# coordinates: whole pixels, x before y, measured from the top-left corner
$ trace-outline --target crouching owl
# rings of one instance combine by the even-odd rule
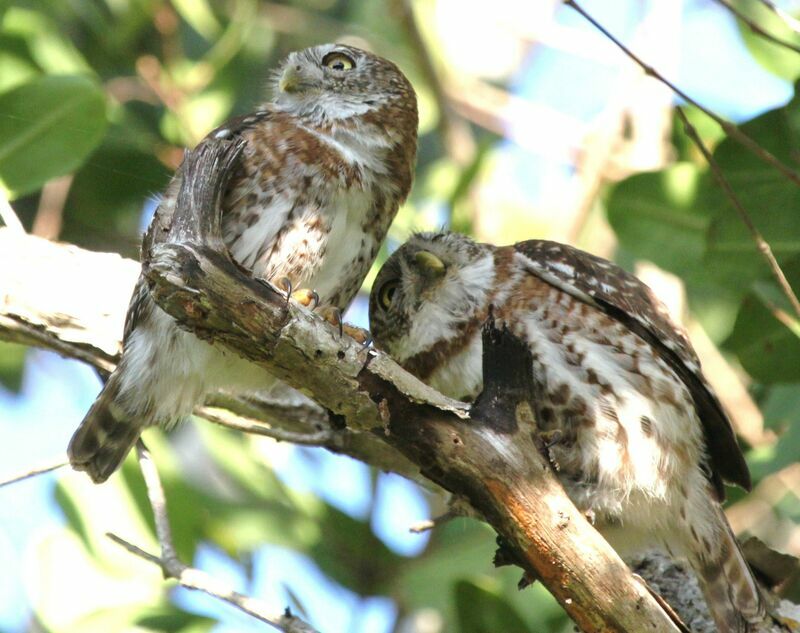
[[[307,290],[305,297],[317,296],[320,304],[343,310],[355,296],[374,259],[391,222],[410,189],[415,162],[418,119],[415,92],[403,73],[391,62],[350,46],[327,44],[289,54],[275,76],[274,99],[251,114],[231,120],[209,134],[209,138],[243,138],[246,142],[239,171],[232,178],[222,204],[223,237],[232,257],[256,277]],[[139,279],[127,314],[122,359],[70,442],[68,454],[74,468],[86,471],[96,483],[104,481],[113,473],[145,427],[157,424],[168,425],[189,414],[206,393],[220,389],[242,391],[268,387],[277,381],[260,369],[184,331],[154,303],[143,278]],[[149,231],[169,225],[182,177],[179,171],[168,186]]]
[[[721,633],[745,632],[765,614],[763,599],[722,510],[725,480],[750,489],[749,473],[727,417],[701,372],[698,359],[684,333],[672,323],[663,305],[641,281],[610,262],[562,244],[537,239],[503,247],[478,243],[455,233],[418,233],[390,257],[377,276],[370,299],[371,331],[376,345],[391,354],[404,368],[448,396],[472,401],[482,390],[482,327],[491,306],[496,317],[529,346],[533,360],[537,430],[559,438],[550,450],[561,483],[577,508],[595,518],[596,526],[623,556],[633,553],[631,547],[664,546],[671,555],[686,558],[697,575],[713,617]]]

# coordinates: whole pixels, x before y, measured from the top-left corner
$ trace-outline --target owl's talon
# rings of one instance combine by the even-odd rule
[[[551,431],[544,431],[539,433],[540,440],[542,441],[542,446],[547,450],[561,442],[563,439],[563,432],[559,429],[555,429]]]
[[[293,285],[291,281],[288,277],[281,277],[277,283],[277,287],[285,292],[286,305],[288,305],[289,301],[292,296]]]

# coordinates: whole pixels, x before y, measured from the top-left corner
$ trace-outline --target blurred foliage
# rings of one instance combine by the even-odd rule
[[[793,51],[769,41],[755,32],[743,22],[739,22],[743,40],[753,56],[758,62],[771,72],[788,80],[795,81],[800,75],[800,55]],[[734,0],[733,4],[741,13],[768,33],[796,47],[800,47],[800,36],[775,13],[767,8],[764,3],[758,0]]]
[[[87,248],[136,256],[144,204],[162,190],[187,148],[231,114],[246,112],[266,97],[269,72],[288,51],[340,37],[363,43],[399,63],[417,88],[421,111],[419,158],[415,189],[391,230],[389,241],[395,245],[415,230],[437,228],[449,222],[457,230],[472,231],[476,211],[470,194],[484,171],[491,169],[499,138],[474,126],[475,151],[466,163],[448,155],[439,127],[441,113],[395,2],[294,0],[285,3],[238,0],[21,0],[0,6],[0,183],[28,229],[40,213],[42,195],[58,176],[71,175],[58,237]],[[519,571],[491,569],[494,538],[487,526],[463,519],[436,529],[423,553],[412,558],[395,553],[374,533],[371,512],[356,518],[311,493],[300,493],[283,483],[270,464],[280,450],[265,441],[199,423],[190,458],[179,454],[156,432],[148,438],[163,477],[177,549],[185,561],[193,560],[201,544],[211,544],[252,582],[252,556],[266,543],[305,555],[329,579],[359,596],[384,595],[395,602],[399,621],[433,608],[440,615],[445,631],[545,633],[571,630],[560,609],[539,583],[522,593],[516,590]],[[602,201],[619,243],[619,261],[649,260],[685,281],[691,312],[734,363],[752,378],[751,388],[777,441],[747,453],[756,482],[795,462],[800,452],[800,324],[774,315],[792,315],[750,238],[695,148],[674,125],[675,163],[661,171],[634,175],[606,189]],[[156,569],[112,545],[103,534],[108,529],[154,552],[156,545],[144,483],[130,458],[120,476],[99,488],[80,478],[64,478],[55,493],[68,527],[47,536],[36,553],[31,572],[41,590],[32,599],[36,619],[46,631],[207,631],[215,621],[181,609]],[[696,110],[687,111],[796,288],[800,289],[800,190],[723,134]],[[748,122],[742,128],[763,146],[790,165],[800,156],[800,99]],[[763,42],[743,26],[742,35],[756,60],[777,75],[795,79],[800,71],[800,56]],[[21,347],[0,343],[0,381],[18,390],[25,352]],[[736,5],[783,38],[799,40],[756,0],[740,0]],[[786,495],[774,512],[797,520],[800,510],[797,496]],[[82,592],[60,592],[63,586],[82,586]]]

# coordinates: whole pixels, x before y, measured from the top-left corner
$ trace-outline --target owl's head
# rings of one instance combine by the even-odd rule
[[[416,126],[416,97],[411,84],[394,63],[363,50],[340,44],[324,44],[290,53],[280,66],[275,76],[274,91],[274,103],[278,109],[319,122],[337,121],[379,110],[387,105],[413,113]]]
[[[376,346],[388,352],[400,363],[420,353],[431,350],[438,343],[455,339],[464,325],[475,317],[476,313],[485,310],[494,282],[495,273],[494,254],[491,246],[475,242],[461,233],[416,233],[390,257],[381,269],[373,285],[369,305],[370,329]]]

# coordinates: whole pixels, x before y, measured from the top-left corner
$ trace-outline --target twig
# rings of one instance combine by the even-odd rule
[[[774,13],[792,30],[797,33],[800,33],[800,22],[792,16],[777,6],[775,4],[772,0],[759,0],[763,5]]]
[[[166,578],[176,579],[180,585],[188,589],[197,590],[228,603],[254,618],[286,633],[297,633],[314,630],[308,625],[290,614],[278,615],[274,614],[264,615],[270,611],[269,607],[258,600],[238,592],[216,579],[206,572],[185,565],[178,560],[171,561],[154,555],[144,550],[113,533],[106,533],[107,537],[131,553],[160,567]]]
[[[162,552],[160,557],[148,552],[112,533],[106,533],[107,537],[135,555],[159,566],[165,577],[177,580],[180,585],[189,589],[198,590],[228,603],[254,618],[286,633],[309,633],[315,631],[309,625],[291,614],[288,610],[281,615],[274,614],[270,608],[260,601],[236,591],[205,572],[188,566],[178,559],[173,542],[167,514],[165,494],[155,465],[143,442],[139,440],[136,446],[137,456],[144,479],[150,504],[153,510],[156,533]]]
[[[177,558],[173,543],[172,536],[167,513],[165,496],[156,467],[143,441],[139,439],[136,444],[137,457],[147,490],[148,498],[153,511],[157,537],[161,547],[163,560],[169,563],[177,563],[181,565]]]
[[[25,230],[21,222],[4,194],[0,192],[0,218],[8,228],[15,232],[24,234]]]
[[[715,0],[720,4],[724,6],[749,28],[752,32],[777,45],[782,46],[795,52],[800,53],[800,47],[790,42],[777,37],[766,31],[762,27],[752,20],[727,0]]]
[[[632,60],[642,68],[645,74],[659,81],[668,87],[683,100],[697,108],[719,125],[726,134],[738,142],[763,161],[778,170],[788,179],[800,186],[800,175],[782,162],[736,126],[702,105],[660,74],[655,68],[642,60],[573,0],[565,0],[564,4],[574,9],[617,46]]]
[[[270,426],[261,421],[234,414],[226,410],[209,407],[198,407],[194,412],[210,422],[238,431],[272,438],[278,441],[310,446],[326,446],[340,444],[337,440],[340,436],[340,432],[328,429],[320,430],[316,432],[295,432]]]
[[[59,469],[69,464],[69,462],[63,455],[57,460],[44,465],[30,469],[22,473],[14,475],[9,478],[0,481],[0,488],[43,474]]]
[[[42,190],[38,207],[31,230],[32,234],[50,240],[55,240],[59,237],[62,228],[64,207],[74,178],[73,174],[52,179],[45,184]]]
[[[699,149],[707,161],[715,178],[738,213],[740,218],[750,233],[759,251],[767,263],[780,288],[788,299],[796,313],[800,318],[800,302],[791,287],[775,257],[770,247],[754,224],[752,220],[733,190],[715,160],[686,116],[682,109],[679,105],[676,109],[682,122],[686,133]]]

